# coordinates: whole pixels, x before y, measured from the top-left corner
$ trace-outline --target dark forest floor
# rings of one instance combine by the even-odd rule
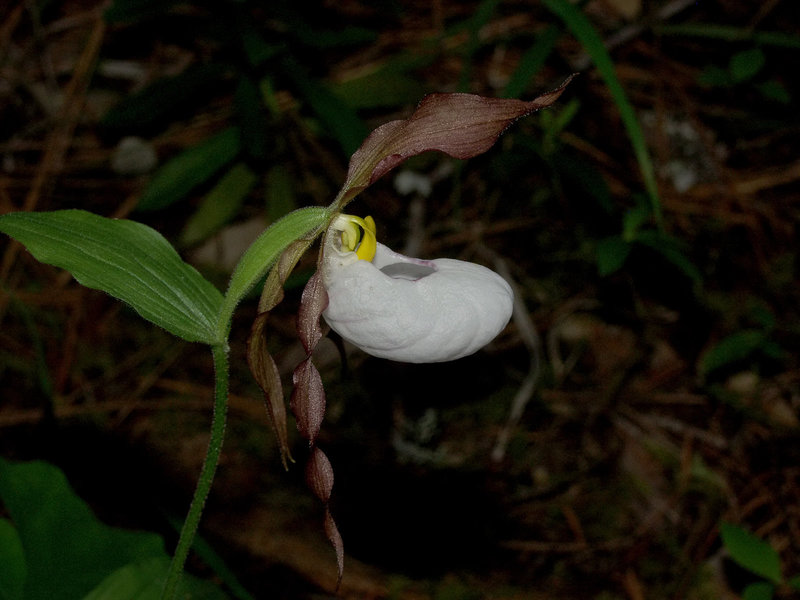
[[[785,576],[800,575],[800,298],[797,231],[800,215],[798,25],[794,3],[589,1],[582,10],[610,47],[615,72],[642,126],[658,184],[658,202],[650,201],[615,99],[582,46],[557,17],[538,2],[337,2],[306,9],[286,3],[161,3],[147,19],[106,23],[96,3],[84,2],[9,2],[0,12],[0,212],[73,208],[146,222],[180,246],[181,253],[224,289],[234,257],[270,219],[297,206],[329,203],[343,179],[353,141],[384,121],[406,116],[427,91],[464,91],[499,97],[513,84],[528,99],[581,72],[554,107],[519,121],[484,155],[463,163],[429,154],[407,164],[433,186],[431,193],[399,194],[391,176],[366,192],[349,210],[375,216],[380,238],[399,251],[411,243],[422,257],[453,256],[507,270],[528,310],[485,350],[451,364],[403,365],[350,352],[345,369],[334,344],[322,342],[317,357],[327,387],[328,409],[320,438],[337,474],[332,507],[348,554],[340,596],[354,598],[500,598],[693,599],[736,598],[756,577],[730,561],[717,533],[723,520],[755,533],[779,552]],[[80,287],[65,273],[39,263],[5,238],[0,243],[0,454],[15,459],[41,458],[57,463],[105,522],[175,535],[164,515],[183,517],[205,449],[214,381],[207,348],[174,340],[107,296]],[[257,306],[255,296],[238,308],[231,337],[232,395],[226,446],[201,532],[255,598],[323,598],[333,594],[337,564],[322,531],[320,507],[302,483],[303,442],[292,437],[298,464],[284,472],[258,389],[246,367],[244,344]],[[246,161],[259,177],[222,234],[181,245],[183,228],[214,180],[162,210],[142,211],[135,206],[152,173],[151,151],[161,163],[232,124],[246,131]],[[301,288],[317,257],[310,253],[270,321],[270,346],[287,381],[302,355],[293,325]],[[136,96],[152,84],[194,69],[180,89]],[[520,83],[519,65],[540,55],[525,52],[552,39],[531,79]],[[119,162],[121,139],[134,135],[141,142],[140,163]],[[329,127],[340,104],[359,120],[347,130]],[[213,570],[195,556],[189,570],[213,578]]]

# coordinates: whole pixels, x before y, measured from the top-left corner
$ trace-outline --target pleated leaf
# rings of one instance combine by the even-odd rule
[[[69,271],[78,282],[90,288],[101,290],[128,304],[144,318],[185,340],[213,344],[220,341],[215,332],[216,319],[222,304],[222,294],[190,265],[184,262],[165,238],[148,226],[133,221],[105,218],[82,210],[64,210],[52,212],[18,212],[0,216],[0,230],[19,241],[40,261]]]

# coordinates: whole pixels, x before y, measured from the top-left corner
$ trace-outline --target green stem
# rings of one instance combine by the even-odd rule
[[[210,439],[205,459],[188,513],[183,525],[173,559],[170,566],[161,600],[172,600],[176,595],[182,572],[196,533],[205,503],[211,488],[223,445],[227,412],[229,378],[228,345],[224,343],[211,346],[215,372],[215,395]]]

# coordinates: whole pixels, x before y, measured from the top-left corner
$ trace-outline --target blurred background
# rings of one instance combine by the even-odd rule
[[[348,159],[370,130],[388,120],[407,117],[426,92],[458,92],[531,99],[580,72],[554,106],[516,122],[490,152],[463,163],[434,153],[416,157],[360,195],[348,211],[376,218],[379,239],[396,250],[427,258],[453,257],[489,265],[514,282],[521,309],[497,340],[472,357],[439,365],[402,365],[322,342],[316,352],[329,404],[319,441],[333,463],[336,480],[331,507],[346,545],[342,598],[503,598],[692,599],[794,597],[800,570],[800,343],[797,224],[800,220],[798,77],[800,38],[794,2],[719,0],[554,0],[269,2],[210,0],[7,0],[0,13],[0,212],[78,208],[148,223],[223,291],[238,256],[268,224],[296,207],[329,204],[344,180]],[[110,525],[157,532],[174,545],[207,444],[214,376],[208,350],[169,336],[104,294],[86,289],[3,238],[0,245],[0,455],[13,460],[43,459],[57,465],[99,518]],[[257,293],[238,308],[231,337],[232,395],[226,446],[200,533],[216,558],[193,556],[187,568],[238,598],[332,598],[337,564],[321,527],[322,509],[303,484],[304,443],[289,424],[297,463],[284,472],[259,390],[245,364],[245,342],[257,308]],[[287,297],[269,319],[269,343],[286,381],[303,355],[293,325],[301,289],[315,268],[316,247],[287,282]],[[778,560],[778,577],[758,564]]]

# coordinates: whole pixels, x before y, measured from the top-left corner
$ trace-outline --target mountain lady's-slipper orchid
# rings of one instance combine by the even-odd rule
[[[488,150],[514,121],[554,103],[574,76],[570,76],[558,87],[530,101],[488,98],[470,94],[443,93],[426,95],[408,118],[384,123],[372,132],[350,158],[344,183],[327,210],[300,209],[276,223],[255,242],[238,266],[230,288],[239,290],[239,279],[264,275],[255,258],[272,249],[273,240],[283,240],[283,249],[271,265],[248,342],[248,363],[264,394],[269,414],[276,432],[284,465],[291,461],[280,370],[268,351],[264,333],[269,312],[283,299],[283,286],[294,267],[324,229],[325,233],[317,269],[303,290],[297,322],[298,335],[306,354],[291,376],[294,387],[289,404],[302,437],[307,441],[310,452],[306,475],[308,485],[325,507],[324,529],[336,553],[338,572],[337,588],[343,575],[344,547],[329,506],[334,481],[332,464],[316,443],[327,402],[321,375],[313,364],[313,351],[324,334],[321,317],[342,337],[374,356],[405,362],[441,362],[470,355],[492,340],[506,325],[512,313],[513,292],[505,280],[485,267],[452,259],[423,260],[402,256],[376,241],[375,221],[342,214],[344,207],[360,193],[409,158],[433,150],[458,159],[472,158]],[[303,231],[294,231],[295,223],[308,223]]]
[[[369,217],[362,219],[348,215],[339,215],[331,224],[325,236],[321,265],[322,280],[328,295],[328,304],[322,315],[331,328],[344,338],[370,355],[402,362],[421,363],[449,361],[472,354],[488,343],[506,326],[512,314],[513,294],[508,283],[496,273],[481,265],[453,259],[422,260],[401,255],[376,241],[374,221]]]

